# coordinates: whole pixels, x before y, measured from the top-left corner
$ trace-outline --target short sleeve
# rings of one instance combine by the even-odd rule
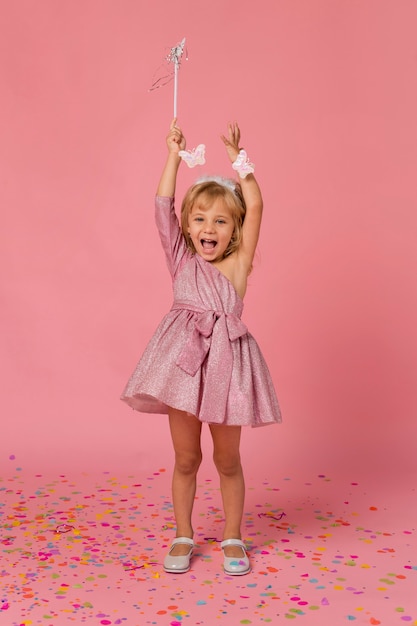
[[[170,273],[174,277],[189,253],[175,210],[174,197],[155,196],[155,219],[158,230]]]

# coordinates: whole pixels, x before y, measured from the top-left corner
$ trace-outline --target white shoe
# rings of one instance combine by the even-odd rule
[[[224,572],[229,575],[244,575],[250,572],[251,570],[249,559],[246,552],[245,544],[241,540],[237,539],[228,539],[221,542],[221,546],[223,550],[227,546],[237,546],[241,548],[242,552],[242,557],[228,557],[224,555]]]
[[[169,573],[186,573],[190,568],[190,563],[193,552],[194,543],[193,540],[187,537],[179,537],[173,540],[169,553],[165,558],[163,566],[165,571]],[[189,553],[183,556],[174,556],[170,554],[176,544],[185,544],[190,546]]]

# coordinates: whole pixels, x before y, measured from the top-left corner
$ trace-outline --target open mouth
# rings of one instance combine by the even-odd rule
[[[212,251],[216,247],[217,243],[216,241],[208,239],[202,239],[200,240],[201,242],[202,248],[207,251]]]

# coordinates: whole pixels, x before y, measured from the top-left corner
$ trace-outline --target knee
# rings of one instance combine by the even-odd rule
[[[182,453],[177,453],[175,461],[177,471],[184,475],[193,475],[197,473],[202,461],[202,456],[201,451],[196,452]]]
[[[213,458],[217,470],[220,475],[231,477],[236,475],[241,472],[241,463],[239,454],[233,455],[224,455],[215,453]]]

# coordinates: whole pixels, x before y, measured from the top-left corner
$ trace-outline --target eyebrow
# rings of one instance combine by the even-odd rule
[[[193,215],[200,213],[203,214],[208,210],[211,208],[209,207],[197,207],[194,205],[189,213]],[[230,214],[220,213],[216,213],[215,216],[218,217],[222,217],[226,219],[228,218],[233,220],[233,216]]]

